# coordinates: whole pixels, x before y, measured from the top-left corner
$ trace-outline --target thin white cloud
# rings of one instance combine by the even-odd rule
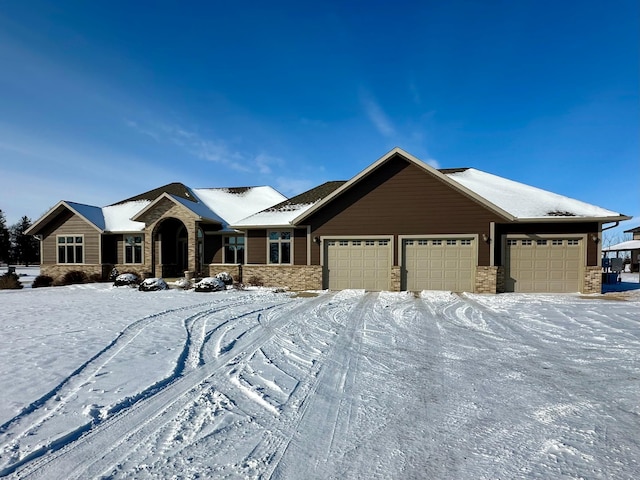
[[[276,157],[264,153],[260,153],[262,154],[257,155],[254,161],[259,173],[267,175],[273,173],[272,166],[279,167],[284,167],[286,162],[280,158]]]
[[[225,140],[205,138],[195,132],[176,124],[149,124],[143,125],[136,121],[126,120],[124,124],[141,134],[151,137],[159,143],[169,143],[185,151],[190,155],[202,160],[223,164],[233,170],[244,172],[252,171],[247,164],[249,156],[231,149]]]
[[[360,95],[360,100],[366,115],[376,128],[383,136],[388,137],[395,135],[395,128],[379,104],[368,92],[362,91]]]
[[[423,161],[434,168],[439,169],[441,168],[439,162],[435,159],[431,158],[430,158],[423,160]]]

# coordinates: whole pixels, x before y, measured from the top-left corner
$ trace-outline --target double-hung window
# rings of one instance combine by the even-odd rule
[[[269,231],[268,250],[270,264],[292,264],[291,249],[292,234],[291,231]]]
[[[224,238],[224,257],[223,262],[230,264],[244,264],[245,250],[244,242],[245,242],[244,236],[229,236]]]
[[[80,264],[84,263],[84,239],[82,235],[77,235],[73,236],[57,236],[58,262],[60,264]]]
[[[125,236],[125,264],[139,264],[143,263],[143,239],[142,235],[134,235],[130,236]]]

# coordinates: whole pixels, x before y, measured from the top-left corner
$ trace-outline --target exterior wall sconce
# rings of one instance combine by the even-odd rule
[[[318,236],[314,236],[313,238],[313,242],[319,245],[320,243],[320,238]]]
[[[490,238],[486,233],[483,233],[482,236],[483,241],[487,243],[489,243],[491,239]]]
[[[594,234],[592,234],[591,236],[591,240],[592,239],[594,243],[598,244],[599,242],[600,241],[598,236]]]

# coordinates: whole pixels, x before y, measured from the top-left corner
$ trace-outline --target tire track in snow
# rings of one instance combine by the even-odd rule
[[[378,297],[378,293],[367,293],[353,308],[344,329],[339,334],[328,356],[331,360],[323,364],[311,389],[307,394],[298,412],[291,412],[293,416],[286,427],[278,433],[282,436],[268,463],[268,470],[263,474],[263,478],[313,478],[315,472],[322,471],[322,467],[341,447],[337,444],[346,437],[353,410],[354,397],[347,395],[357,374],[361,358],[359,354],[362,344],[362,334],[366,315],[370,313]],[[300,449],[305,451],[306,462],[302,465],[296,462],[290,463],[286,457],[300,458]],[[303,437],[312,434],[313,440]]]
[[[248,296],[239,301],[224,304],[224,300],[173,309],[148,316],[129,325],[106,347],[66,379],[36,408],[21,414],[5,425],[7,429],[2,436],[8,440],[5,444],[5,451],[10,451],[12,455],[0,471],[0,476],[8,475],[24,465],[50,452],[54,452],[77,440],[105,420],[160,392],[170,384],[185,373],[186,363],[190,351],[199,349],[199,345],[193,346],[189,328],[202,322],[207,318],[232,308],[236,308],[247,304],[251,305],[251,310],[243,315],[235,314],[233,318],[255,314],[256,310],[253,305],[255,298]],[[122,399],[104,411],[101,415],[95,414],[93,418],[56,438],[51,439],[28,452],[22,453],[11,445],[17,445],[21,438],[27,437],[47,421],[61,419],[55,414],[65,407],[66,401],[71,398],[105,366],[122,351],[153,322],[175,315],[177,320],[183,317],[183,312],[212,305],[215,307],[194,314],[183,320],[188,335],[172,372],[166,377],[157,381],[136,394]],[[274,307],[269,305],[266,309]]]
[[[184,312],[212,305],[212,301],[206,303],[176,308],[150,315],[135,321],[124,328],[110,343],[81,365],[55,387],[47,393],[27,406],[17,415],[0,426],[0,448],[4,452],[11,451],[9,460],[21,460],[18,445],[19,439],[29,435],[34,430],[53,417],[65,407],[67,401],[79,392],[81,388],[99,374],[100,370],[128,346],[139,335],[151,324],[175,315],[181,317]],[[69,432],[65,435],[78,436],[88,429],[92,421],[80,427],[77,432]],[[222,307],[217,310],[222,310],[227,307]],[[8,463],[4,461],[4,468]],[[0,470],[1,477],[4,470]],[[238,305],[245,302],[237,302]],[[4,453],[0,458],[5,457]]]
[[[187,372],[182,376],[128,405],[124,408],[115,411],[114,415],[99,423],[80,436],[47,449],[35,458],[30,458],[26,461],[12,467],[9,473],[14,472],[21,478],[55,478],[76,479],[97,477],[106,473],[121,461],[135,446],[142,442],[177,415],[191,402],[199,385],[222,370],[230,363],[246,355],[246,351],[255,351],[274,334],[265,334],[264,329],[254,329],[250,334],[239,339],[233,349],[223,353],[212,362]],[[290,299],[286,302],[276,302],[261,309],[255,309],[243,316],[252,315],[290,303]],[[288,323],[290,319],[285,315],[273,322],[278,326]]]
[[[447,341],[452,372],[459,377],[451,386],[457,393],[453,422],[443,433],[442,440],[435,451],[464,451],[476,457],[475,468],[481,468],[490,477],[523,477],[548,462],[550,477],[562,472],[562,462],[577,460],[589,463],[596,433],[606,429],[606,419],[599,415],[595,392],[588,387],[578,368],[570,375],[562,375],[563,383],[556,381],[555,369],[572,369],[571,356],[584,356],[583,347],[592,341],[593,330],[585,327],[591,320],[576,319],[571,314],[571,308],[562,297],[554,298],[554,302],[543,302],[534,296],[531,301],[540,305],[525,308],[508,297],[501,297],[502,308],[486,306],[482,297],[463,294],[460,299],[442,309],[444,320],[440,326]],[[468,476],[471,472],[465,470],[467,460],[450,455],[448,471],[460,477]],[[490,333],[476,328],[478,316],[483,318]],[[471,376],[464,364],[474,364],[477,375]],[[497,418],[492,414],[496,410],[506,413],[505,418]],[[602,406],[612,400],[602,397]],[[495,462],[496,453],[502,461]]]

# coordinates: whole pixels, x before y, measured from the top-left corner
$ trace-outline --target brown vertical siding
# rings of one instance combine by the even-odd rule
[[[44,264],[57,264],[57,235],[84,235],[84,264],[100,264],[100,258],[99,250],[100,240],[100,234],[95,228],[80,217],[68,211],[61,214],[53,221],[48,224],[46,229],[43,233],[43,240],[42,249],[43,257],[41,261]]]
[[[307,232],[306,228],[304,229],[294,229],[294,244],[293,246],[294,250],[294,265],[307,265]]]
[[[323,208],[304,221],[312,226],[312,236],[335,235],[389,235],[394,237],[394,264],[398,265],[398,235],[441,234],[489,234],[490,222],[497,222],[503,219],[476,201],[454,189],[449,185],[399,156],[395,156],[348,190],[334,199]],[[479,241],[478,265],[490,265],[489,245]],[[320,264],[320,245],[312,244],[311,258],[312,264]]]
[[[204,264],[215,263],[223,263],[223,240],[224,236],[217,235],[213,236],[204,236],[204,257],[205,255]]]
[[[267,229],[247,230],[247,251],[248,255],[246,261],[247,264],[267,264]],[[303,229],[294,229],[293,248],[293,265],[307,265],[307,249],[306,228]],[[284,226],[281,230],[285,230]]]
[[[247,235],[246,253],[247,255],[246,264],[266,264],[267,262],[266,254],[267,248],[267,233],[265,229],[261,229],[257,230],[248,230]]]

